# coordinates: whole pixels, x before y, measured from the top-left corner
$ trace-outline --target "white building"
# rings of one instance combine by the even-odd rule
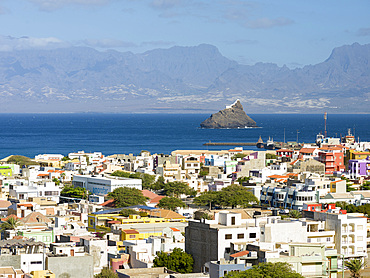
[[[60,154],[40,154],[36,156],[35,155],[35,160],[51,160],[60,161],[64,156]]]
[[[53,201],[59,204],[59,200],[61,189],[58,185],[57,187],[54,182],[50,181],[44,181],[37,183],[33,182],[27,183],[22,182],[18,182],[14,185],[9,185],[9,196],[16,199],[21,200],[28,200],[29,198],[40,197],[44,197],[48,200]]]
[[[335,231],[335,247],[339,253],[344,255],[345,259],[360,258],[367,258],[367,219],[359,214],[339,214],[329,213],[313,212],[312,215],[314,220],[325,221],[325,230],[331,230]]]
[[[122,187],[128,187],[137,189],[142,190],[142,179],[135,179],[119,177],[111,176],[104,176],[82,175],[73,175],[73,185],[75,186],[82,187],[86,189],[90,192],[96,195],[105,195],[117,188]]]

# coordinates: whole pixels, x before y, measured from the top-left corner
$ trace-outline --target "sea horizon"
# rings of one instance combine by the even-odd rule
[[[265,142],[270,137],[277,141],[283,142],[285,133],[285,141],[298,141],[302,143],[314,143],[318,133],[324,133],[324,118],[322,114],[247,114],[255,121],[260,128],[226,129],[200,129],[200,123],[211,115],[207,113],[176,114],[160,113],[86,113],[0,113],[0,158],[16,154],[32,157],[38,154],[47,153],[60,153],[66,155],[71,152],[83,150],[87,152],[97,151],[106,154],[130,153],[139,154],[143,149],[154,153],[170,154],[174,150],[184,149],[205,150],[217,150],[235,148],[231,146],[203,146],[209,142],[257,142],[260,135]],[[370,141],[370,114],[329,114],[327,120],[327,131],[329,137],[339,137],[347,134],[349,127],[354,136],[361,141]],[[257,150],[254,146],[245,146],[244,149]]]

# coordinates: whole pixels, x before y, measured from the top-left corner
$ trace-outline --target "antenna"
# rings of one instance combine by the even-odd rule
[[[324,113],[325,128],[324,135],[326,139],[327,135],[327,128],[325,127],[327,127],[326,123],[327,117],[327,112]]]

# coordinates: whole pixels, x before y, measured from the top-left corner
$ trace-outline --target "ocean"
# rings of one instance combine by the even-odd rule
[[[209,142],[257,142],[260,135],[265,142],[270,136],[276,141],[284,141],[284,132],[286,141],[297,141],[297,136],[299,142],[314,142],[318,133],[324,131],[324,120],[323,115],[315,114],[250,114],[251,118],[255,120],[260,128],[234,129],[203,129],[199,127],[201,122],[211,115],[201,114],[87,114],[0,114],[0,159],[13,154],[25,155],[32,158],[38,154],[50,153],[66,155],[71,152],[82,150],[89,152],[99,151],[106,155],[128,153],[139,154],[141,150],[146,150],[152,153],[161,153],[168,154],[177,149],[204,149],[213,150],[234,148],[230,146],[204,146],[203,144]],[[346,135],[350,127],[353,134],[362,141],[370,141],[370,114],[358,114],[344,115],[334,114],[327,117],[327,134],[332,137]],[[245,145],[244,149],[257,149]]]

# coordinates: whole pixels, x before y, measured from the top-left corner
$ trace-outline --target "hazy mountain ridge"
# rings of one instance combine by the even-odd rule
[[[75,47],[50,50],[29,50],[9,52],[0,52],[0,95],[4,104],[2,108],[3,112],[99,111],[104,112],[125,112],[136,111],[140,112],[167,111],[214,111],[239,98],[248,113],[275,112],[320,112],[324,109],[335,112],[361,112],[368,113],[370,94],[370,44],[363,45],[355,44],[334,48],[328,59],[321,63],[292,70],[285,66],[279,68],[276,64],[258,63],[252,66],[241,65],[222,56],[216,47],[204,44],[192,47],[182,47],[176,46],[169,49],[157,49],[138,54],[127,52],[122,53],[113,50],[102,52],[86,47]]]

